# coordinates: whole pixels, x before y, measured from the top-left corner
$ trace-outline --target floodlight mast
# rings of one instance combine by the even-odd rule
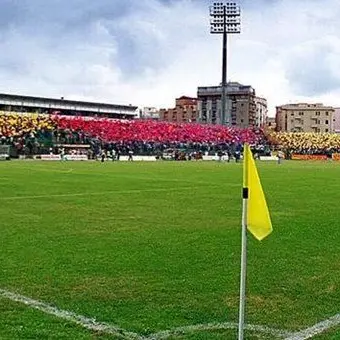
[[[227,91],[227,38],[228,34],[239,34],[241,31],[241,22],[240,18],[241,16],[240,7],[234,2],[214,2],[212,6],[210,6],[210,15],[211,19],[210,24],[210,30],[211,34],[223,34],[222,65],[222,91],[221,100],[220,123],[223,125],[231,126],[231,116],[230,111],[227,107],[227,98],[228,100]]]

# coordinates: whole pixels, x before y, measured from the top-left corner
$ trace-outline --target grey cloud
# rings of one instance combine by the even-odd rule
[[[168,99],[171,104],[174,97],[191,88],[193,94],[199,82],[210,84],[219,82],[220,58],[220,38],[209,36],[209,22],[208,7],[212,0],[30,0],[0,0],[0,91],[22,92],[27,94],[90,97],[107,97],[111,101],[129,100],[138,97],[152,105]],[[306,51],[296,50],[294,46],[312,38],[323,40],[325,34],[338,35],[339,30],[335,19],[322,26],[322,20],[329,17],[328,12],[314,10],[315,0],[242,0],[243,14],[242,35],[230,40],[230,73],[236,81],[242,75],[244,83],[269,79],[263,86],[263,95],[285,82],[281,67],[283,63],[292,90],[305,94],[323,93],[339,86],[338,75],[330,70],[338,68],[334,59],[338,55],[333,43],[322,47],[325,51],[321,54],[308,45]],[[325,7],[333,9],[339,8],[339,0],[325,0]],[[320,20],[310,20],[306,13],[308,7],[310,12],[317,13]],[[284,59],[285,53],[291,46],[291,57]],[[271,76],[273,68],[281,74],[276,78]],[[236,40],[245,42],[245,47],[237,47]],[[254,41],[263,44],[256,47]],[[279,66],[271,66],[274,60]]]
[[[53,54],[73,54],[74,49],[80,46],[92,44],[97,46],[104,45],[110,45],[112,49],[116,48],[116,53],[112,53],[111,60],[112,65],[116,64],[126,76],[137,74],[148,68],[156,68],[162,64],[162,58],[161,47],[158,43],[156,36],[144,29],[151,21],[152,25],[154,11],[160,6],[168,7],[172,5],[174,1],[164,0],[102,0],[98,1],[88,0],[74,0],[70,1],[54,0],[4,0],[1,4],[0,21],[4,22],[0,29],[0,37],[4,40],[11,41],[6,52],[10,57],[13,63],[17,64],[19,68],[27,62],[26,56],[18,51],[20,40],[30,41],[30,47],[33,51],[42,49]],[[107,30],[107,35],[98,32],[97,27],[98,23]],[[10,64],[0,60],[0,68]]]
[[[192,22],[181,19],[172,20],[164,15],[164,11],[168,10],[175,6],[179,9],[189,5],[207,12],[206,20],[208,25],[208,6],[210,2],[187,0],[106,0],[95,1],[91,0],[3,0],[1,7],[3,15],[6,19],[7,24],[0,29],[0,37],[2,31],[4,39],[11,40],[12,44],[7,47],[7,52],[11,57],[13,62],[19,66],[30,62],[22,53],[18,52],[20,40],[30,41],[29,47],[34,50],[45,50],[54,55],[61,54],[69,55],[80,46],[92,44],[97,46],[110,45],[115,52],[111,54],[110,63],[119,67],[125,78],[134,79],[149,70],[156,72],[176,57],[177,50],[183,48],[185,44],[180,38],[182,30],[188,30]],[[107,34],[100,33],[95,29],[98,24],[107,30]],[[163,15],[164,22],[156,21],[157,17]],[[163,34],[166,42],[161,39]],[[184,27],[178,27],[181,23]],[[169,16],[174,15],[169,12]]]
[[[145,56],[154,44],[152,37],[146,34],[141,45],[139,44],[140,32],[134,36],[124,20],[133,14],[144,13],[148,9],[146,4],[157,5],[159,1],[153,0],[134,1],[130,0],[121,1],[103,0],[99,1],[85,0],[73,0],[68,2],[61,0],[14,0],[10,1],[5,0],[1,2],[0,20],[4,23],[0,27],[0,39],[2,39],[2,51],[0,55],[0,91],[50,95],[57,93],[66,94],[75,92],[82,96],[98,95],[103,89],[107,92],[106,87],[114,87],[117,82],[117,78],[122,71],[128,73],[141,71],[145,66],[154,66]],[[119,97],[119,92],[114,95]]]
[[[308,96],[314,96],[326,94],[340,88],[340,74],[335,72],[334,60],[340,60],[340,54],[332,44],[328,42],[319,41],[319,42],[308,43],[298,49],[298,51],[292,51],[289,57],[289,60],[286,67],[286,76],[290,84],[297,95]]]
[[[3,0],[0,5],[0,30],[3,31],[8,28],[13,24],[18,23],[16,24],[20,23],[20,15],[21,11],[20,7],[19,2],[17,2],[9,0]]]

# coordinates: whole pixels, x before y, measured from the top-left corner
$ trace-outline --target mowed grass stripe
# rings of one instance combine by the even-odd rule
[[[194,186],[189,187],[167,188],[140,189],[122,190],[105,191],[95,192],[71,193],[58,194],[42,195],[22,196],[0,197],[0,200],[18,200],[33,199],[48,198],[69,197],[86,196],[109,195],[132,194],[136,193],[136,194],[152,192],[166,192],[186,190],[202,189]]]
[[[242,164],[190,163],[121,164],[79,163],[9,163],[0,163],[1,176],[7,179],[7,186],[0,186],[0,197],[44,195],[122,190],[141,190],[141,193],[128,195],[99,195],[52,199],[1,201],[0,212],[2,219],[2,251],[0,255],[3,273],[0,278],[0,286],[40,300],[53,302],[61,308],[116,324],[137,333],[146,334],[187,325],[237,321],[238,303]],[[265,325],[272,328],[298,330],[306,328],[339,312],[340,291],[337,279],[340,273],[338,240],[340,235],[337,226],[340,194],[338,177],[340,169],[337,164],[286,162],[281,166],[260,162],[258,166],[272,216],[275,231],[268,239],[260,243],[249,237],[247,309],[247,323]],[[157,182],[157,177],[201,183],[193,190],[180,190],[186,183]],[[67,173],[36,171],[40,166],[63,170],[71,166],[75,171]],[[178,188],[178,190],[143,193],[143,189]],[[135,177],[151,177],[152,181],[133,179]],[[29,165],[32,170],[20,169],[20,164]]]

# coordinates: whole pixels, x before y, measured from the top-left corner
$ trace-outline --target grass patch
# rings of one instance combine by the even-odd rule
[[[238,312],[242,170],[241,164],[193,163],[86,163],[2,162],[0,166],[0,211],[2,230],[0,288],[7,289],[101,321],[109,322],[126,329],[146,335],[155,332],[187,325],[215,322],[237,322]],[[261,243],[249,237],[248,249],[247,323],[266,325],[273,328],[297,330],[310,326],[339,312],[340,292],[339,278],[340,274],[338,207],[340,199],[340,166],[335,163],[286,162],[281,166],[271,163],[259,163],[259,170],[272,217],[274,233]],[[25,338],[25,333],[18,332],[17,323],[24,324],[31,337],[42,338],[37,323],[59,339],[64,337],[64,322],[3,299],[0,304],[6,312],[2,314],[3,334],[10,334],[11,339]],[[69,324],[72,339],[81,339],[94,335]],[[215,339],[226,334],[203,332],[202,335],[187,335],[197,339]]]

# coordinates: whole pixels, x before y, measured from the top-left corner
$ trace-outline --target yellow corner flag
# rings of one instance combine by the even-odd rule
[[[261,241],[272,232],[272,225],[266,201],[253,157],[252,153],[248,144],[244,144],[244,155],[243,178],[244,195],[246,195],[248,199],[247,206],[247,211],[246,222],[248,230],[252,233],[255,238]]]

